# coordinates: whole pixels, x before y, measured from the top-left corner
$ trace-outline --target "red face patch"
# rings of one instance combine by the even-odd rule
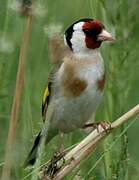
[[[94,41],[93,38],[89,37],[86,36],[85,40],[87,48],[92,49],[94,49],[99,48],[102,42],[100,41]]]
[[[96,20],[92,20],[85,22],[83,26],[83,30],[86,29],[103,29],[104,27],[102,23],[100,21]]]
[[[104,28],[103,24],[99,21],[97,20],[89,20],[91,21],[86,21],[83,26],[83,28],[82,26],[84,32],[86,36],[85,40],[87,48],[93,49],[98,48],[100,47],[101,43],[101,41],[97,41],[97,38],[100,33],[101,33]]]

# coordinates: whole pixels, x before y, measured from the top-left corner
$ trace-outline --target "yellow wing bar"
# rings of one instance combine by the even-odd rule
[[[43,98],[43,103],[44,105],[47,98],[49,95],[49,93],[48,86],[47,86],[44,93]]]
[[[45,121],[46,113],[49,101],[50,95],[50,86],[51,84],[50,81],[46,88],[44,94],[42,104],[42,115],[43,121]]]

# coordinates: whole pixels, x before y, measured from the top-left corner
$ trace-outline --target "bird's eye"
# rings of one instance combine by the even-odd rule
[[[93,33],[92,29],[85,29],[83,30],[86,35],[88,36],[92,36],[92,31]]]
[[[87,37],[88,36],[97,36],[101,31],[101,29],[97,29],[93,28],[94,29],[85,29],[83,30]]]

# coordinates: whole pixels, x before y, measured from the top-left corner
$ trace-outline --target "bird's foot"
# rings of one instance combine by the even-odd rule
[[[111,129],[111,123],[107,121],[99,121],[101,122],[91,123],[87,123],[83,126],[83,130],[84,129],[90,128],[97,129],[98,133],[99,131],[99,127],[100,127],[106,131],[107,133],[107,130]]]

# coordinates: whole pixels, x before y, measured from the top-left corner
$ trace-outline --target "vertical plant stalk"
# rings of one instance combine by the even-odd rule
[[[9,0],[7,0],[7,5],[6,10],[4,23],[2,36],[2,40],[5,40],[6,34],[8,29],[8,25],[10,18],[9,17],[9,13],[8,8]],[[4,74],[3,68],[4,70],[3,65],[4,61],[3,58],[4,60],[3,53],[0,57],[0,59],[2,62],[0,66],[0,82],[1,86],[3,83],[2,79],[3,81],[3,72]]]
[[[27,51],[29,40],[30,35],[31,31],[32,23],[32,16],[28,16],[26,20],[25,31],[24,29],[23,40],[22,45],[20,50],[19,61],[18,69],[17,73],[15,90],[12,107],[10,121],[9,130],[8,134],[7,143],[5,151],[5,161],[2,173],[1,180],[8,180],[10,179],[11,167],[12,148],[13,147],[16,130],[17,121],[19,109],[21,95],[23,84],[24,75],[25,69],[25,62]]]

